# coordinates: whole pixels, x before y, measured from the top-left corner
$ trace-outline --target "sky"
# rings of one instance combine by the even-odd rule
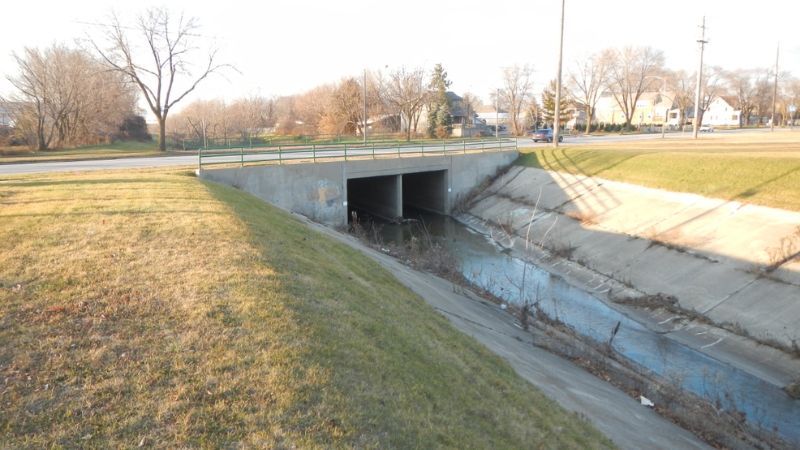
[[[503,67],[528,64],[534,67],[534,91],[539,91],[556,75],[558,51],[560,0],[494,1],[407,0],[394,2],[353,0],[325,1],[297,0],[238,1],[173,0],[166,4],[174,12],[196,17],[200,25],[198,46],[219,48],[220,61],[232,64],[237,69],[205,81],[189,99],[232,98],[253,95],[276,96],[303,92],[317,85],[336,81],[346,76],[359,76],[364,69],[390,71],[404,66],[431,69],[435,63],[442,63],[453,83],[450,89],[458,93],[471,92],[488,101],[488,93],[500,85]],[[781,69],[800,77],[800,42],[797,31],[800,3],[795,0],[765,0],[757,3],[734,0],[676,0],[664,1],[634,0],[566,0],[564,47],[564,75],[581,59],[606,47],[650,46],[663,50],[668,68],[694,71],[697,64],[697,29],[702,16],[706,15],[707,34],[706,63],[729,69],[774,66],[776,47],[781,44]],[[4,23],[0,30],[0,95],[8,95],[11,88],[5,77],[17,71],[11,55],[27,47],[45,47],[54,43],[75,44],[76,40],[99,35],[113,10],[124,21],[131,21],[149,6],[165,6],[165,2],[77,0],[68,1],[13,1],[3,6]]]

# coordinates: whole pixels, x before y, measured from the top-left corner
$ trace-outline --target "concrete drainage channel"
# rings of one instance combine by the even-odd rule
[[[543,270],[516,257],[497,251],[492,255],[463,252],[456,246],[454,250],[461,261],[463,275],[469,282],[499,298],[519,307],[526,304],[544,319],[561,324],[581,337],[607,350],[637,369],[662,383],[680,388],[704,400],[718,414],[727,413],[743,422],[754,435],[769,442],[774,435],[787,442],[786,448],[800,446],[800,401],[790,398],[781,387],[763,380],[745,371],[720,361],[656,332],[586,291],[569,284],[562,277]],[[775,441],[771,445],[781,446],[781,442]],[[478,229],[485,233],[489,229]]]
[[[593,360],[603,378],[609,378],[626,391],[639,393],[656,402],[656,408],[717,446],[737,448],[761,447],[794,448],[800,446],[800,401],[792,399],[780,386],[766,381],[746,371],[707,355],[643,324],[622,308],[612,306],[590,292],[572,285],[563,277],[526,262],[517,254],[495,244],[495,239],[502,240],[502,231],[468,215],[460,215],[458,222],[442,217],[447,225],[426,224],[460,263],[462,276],[473,286],[509,305],[518,312],[523,307],[531,312],[529,321],[552,331],[543,334],[537,345],[579,361]],[[401,225],[385,225],[384,239],[394,240],[396,236],[409,236],[395,228]],[[557,335],[563,338],[550,339]]]

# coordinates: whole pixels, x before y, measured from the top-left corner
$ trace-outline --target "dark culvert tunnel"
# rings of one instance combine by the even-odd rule
[[[347,179],[348,221],[352,221],[354,212],[357,217],[372,217],[392,222],[400,220],[404,217],[407,210],[421,210],[441,214],[447,214],[447,170],[434,171]]]

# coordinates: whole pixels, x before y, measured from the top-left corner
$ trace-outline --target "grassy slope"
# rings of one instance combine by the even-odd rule
[[[705,139],[698,141],[651,141],[581,147],[542,148],[528,149],[517,163],[528,166],[595,176],[669,190],[695,193],[711,197],[742,201],[774,207],[800,211],[800,136],[786,133],[773,137],[763,134],[754,137]]]
[[[156,143],[132,142],[117,142],[109,145],[101,145],[59,150],[51,150],[40,152],[33,151],[26,148],[0,148],[0,164],[7,163],[22,163],[50,161],[104,159],[129,157],[158,156],[169,154],[158,150]]]
[[[520,378],[495,355],[459,332],[384,270],[359,253],[307,230],[292,218],[237,190],[204,183],[184,173],[144,171],[0,179],[0,381],[0,447],[134,447],[223,446],[374,447],[529,448],[537,443],[553,448],[605,447],[611,444],[584,422],[556,406]]]

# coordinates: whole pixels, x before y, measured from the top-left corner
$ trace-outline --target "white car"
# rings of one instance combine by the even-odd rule
[[[702,132],[714,132],[714,130],[713,126],[707,125],[702,125],[699,127],[699,131]]]

